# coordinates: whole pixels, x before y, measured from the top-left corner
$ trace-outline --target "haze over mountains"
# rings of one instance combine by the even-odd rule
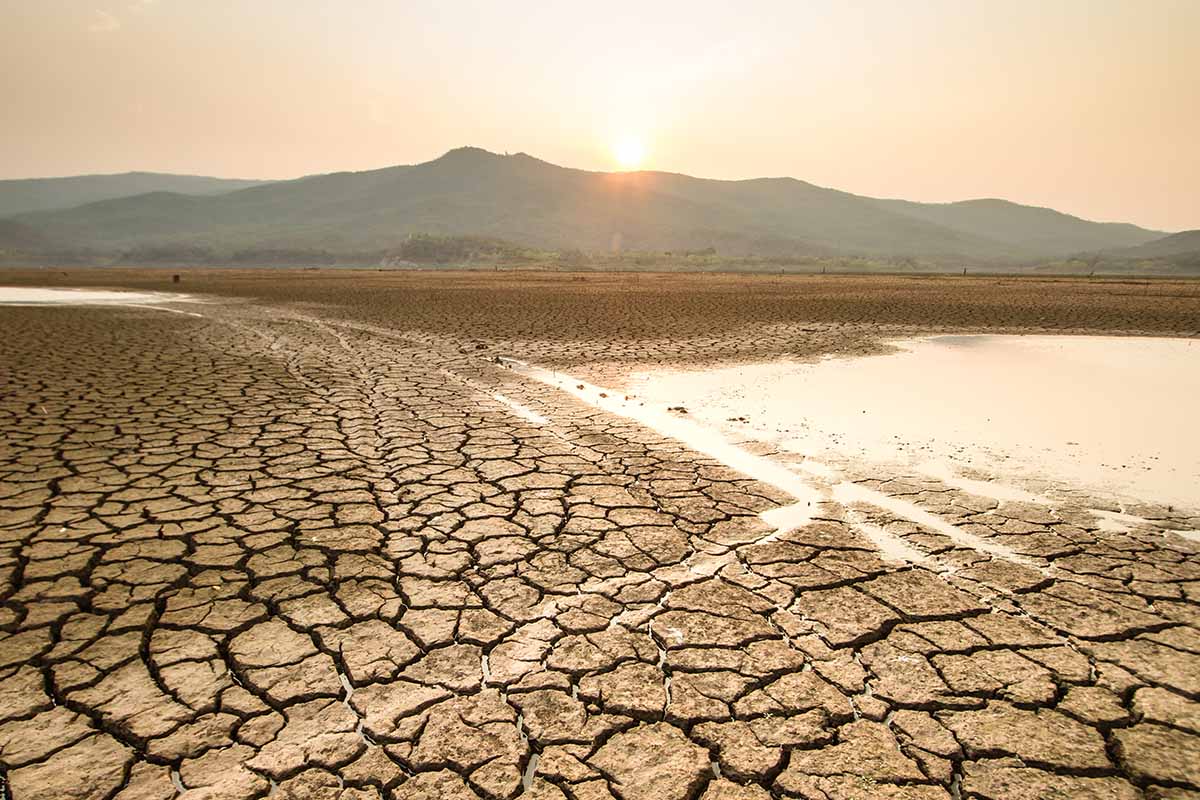
[[[65,209],[89,203],[153,192],[169,192],[183,194],[206,195],[219,194],[266,183],[261,181],[141,172],[131,172],[122,174],[77,176],[69,177],[8,180],[0,180],[0,218],[36,211]]]
[[[1191,254],[1200,254],[1200,229],[1184,231],[1174,234],[1137,246],[1114,251],[1113,255],[1122,256],[1130,258],[1167,258]]]
[[[969,263],[1030,263],[1088,252],[1137,248],[1162,239],[1165,234],[1128,224],[1091,222],[1052,210],[990,199],[938,204],[867,198],[785,177],[721,182],[662,172],[595,172],[559,167],[524,154],[501,155],[474,148],[459,148],[431,162],[353,173],[337,173],[269,183],[137,173],[39,181],[0,181],[0,235],[0,251],[82,249],[115,253],[141,247],[201,247],[230,252],[247,248],[361,252],[388,251],[413,234],[484,237],[551,251],[694,251],[709,248],[730,256],[853,256],[931,259]]]

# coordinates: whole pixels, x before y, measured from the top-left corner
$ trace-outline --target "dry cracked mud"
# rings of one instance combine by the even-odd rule
[[[875,288],[855,321],[830,319],[832,306],[778,303],[765,318],[693,301],[676,306],[678,338],[631,311],[622,336],[612,332],[622,301],[562,279],[480,309],[481,296],[428,277],[335,291],[328,306],[294,287],[271,292],[218,275],[207,303],[186,307],[200,317],[140,308],[0,308],[0,787],[10,800],[247,798],[632,800],[1169,798],[1200,799],[1200,544],[1176,531],[1200,527],[1188,510],[1126,507],[1144,521],[1116,528],[1083,501],[1048,506],[983,499],[920,476],[860,474],[859,486],[914,506],[948,524],[933,529],[874,505],[825,499],[800,528],[776,531],[759,516],[794,499],[633,422],[590,407],[496,363],[505,355],[616,379],[631,364],[870,349],[881,334],[930,328],[904,317],[909,288]],[[1097,318],[1061,327],[1196,335],[1200,299],[1186,283],[1160,304],[1084,284]],[[997,291],[936,329],[1019,328],[1071,316]],[[865,530],[883,531],[918,556],[902,561],[879,550]],[[164,275],[130,273],[126,286],[162,282]]]

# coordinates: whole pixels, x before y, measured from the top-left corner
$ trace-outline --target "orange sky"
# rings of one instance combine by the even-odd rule
[[[666,2],[462,2],[427,0],[0,0],[1,178],[142,170],[269,178],[420,162],[461,144],[528,153],[567,166],[611,170],[614,142],[637,139],[646,149],[645,167],[722,178],[787,175],[861,194],[935,201],[991,196],[1053,207],[1091,219],[1130,221],[1168,231],[1200,226],[1200,3],[1195,0],[1006,0]]]

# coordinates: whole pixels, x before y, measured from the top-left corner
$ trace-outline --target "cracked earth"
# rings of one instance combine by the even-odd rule
[[[867,350],[911,319],[882,323],[769,319],[756,339],[732,324],[671,339],[651,330],[610,337],[599,323],[567,338],[542,335],[556,302],[490,312],[441,295],[435,281],[414,306],[392,293],[393,313],[366,303],[363,314],[287,299],[207,297],[187,315],[142,308],[0,308],[0,787],[7,800],[255,798],[633,800],[1160,798],[1200,798],[1200,549],[1196,511],[1152,506],[1120,507],[1132,522],[1116,526],[1097,503],[1067,495],[1053,506],[986,499],[917,475],[853,475],[853,492],[824,491],[798,528],[770,522],[796,498],[622,416],[593,407],[506,366],[505,357],[561,367],[614,387],[636,366],[766,354]],[[423,322],[430,297],[438,310],[499,319],[493,331]],[[1157,305],[1179,312],[1175,333],[1195,335],[1196,299]],[[603,302],[578,314],[612,315]]]

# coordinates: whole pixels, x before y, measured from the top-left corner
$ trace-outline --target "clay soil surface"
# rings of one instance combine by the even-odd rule
[[[70,270],[0,271],[0,284],[189,292],[201,301],[169,307],[0,307],[0,787],[10,800],[247,798],[632,800],[1173,798],[1200,798],[1200,550],[1189,511],[1146,505],[1107,515],[1083,500],[1046,504],[993,500],[912,474],[862,474],[855,491],[824,497],[794,530],[771,522],[794,498],[621,416],[607,413],[507,367],[511,357],[615,387],[640,368],[872,352],[896,336],[963,331],[1200,336],[1200,282],[1007,278],[805,277],[232,270],[172,271]]]

